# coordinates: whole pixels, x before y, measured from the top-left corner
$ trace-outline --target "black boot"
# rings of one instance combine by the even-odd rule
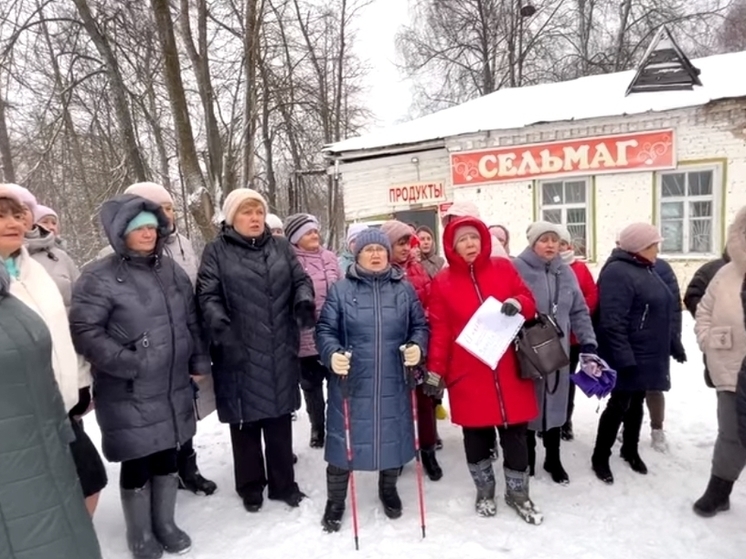
[[[623,432],[623,441],[620,453],[620,456],[628,463],[632,470],[643,475],[647,474],[648,470],[646,465],[640,457],[638,448],[639,438],[639,427],[631,426],[627,422]]]
[[[396,519],[402,516],[402,503],[397,490],[398,472],[398,468],[384,470],[379,472],[379,497],[384,507],[384,512],[389,519]]]
[[[528,429],[527,434],[528,464],[528,468],[529,476],[535,476],[536,449],[536,432]]]
[[[179,475],[178,477],[180,489],[188,490],[198,495],[202,495],[209,496],[216,492],[217,486],[214,482],[203,477],[198,469],[196,453],[192,452],[190,455],[183,457],[179,455]]]
[[[730,509],[729,497],[733,487],[734,483],[712,475],[705,492],[693,505],[694,512],[700,516],[708,518],[716,515],[717,513],[727,511]]]
[[[487,459],[475,464],[468,463],[469,471],[477,490],[475,504],[475,509],[478,515],[482,517],[488,517],[495,516],[497,512],[495,498],[495,492],[496,484],[494,472],[491,460]]]
[[[619,430],[623,413],[616,404],[615,396],[612,394],[611,399],[602,413],[599,421],[597,433],[592,459],[592,467],[594,472],[598,478],[605,483],[610,485],[614,483],[614,478],[610,468],[609,460],[611,455],[611,451],[616,441],[617,434]]]
[[[323,387],[318,387],[311,390],[304,390],[303,392],[309,419],[311,426],[310,447],[315,448],[323,448],[325,440],[325,404],[323,391]]]
[[[127,545],[134,559],[160,559],[163,554],[163,548],[153,533],[152,510],[152,493],[150,481],[143,488],[131,490],[120,488],[121,500],[125,520]]]
[[[545,455],[544,470],[551,474],[552,480],[556,483],[564,485],[569,484],[569,477],[561,462],[560,455],[560,445],[561,437],[560,428],[553,428],[544,433],[543,441],[545,449]]]
[[[191,548],[192,543],[190,537],[175,524],[175,516],[176,498],[178,490],[178,478],[177,474],[162,476],[154,476],[152,480],[152,518],[154,534],[166,552],[174,554],[182,554],[188,552]]]
[[[574,434],[572,422],[573,421],[569,420],[561,427],[561,439],[565,441],[570,441],[574,440]]]
[[[327,495],[327,501],[324,515],[322,519],[322,525],[325,532],[335,532],[339,531],[345,508],[345,503],[347,495],[347,490],[349,482],[349,471],[329,465],[326,471]]]
[[[430,480],[437,481],[443,477],[443,472],[437,460],[435,448],[431,448],[427,449],[421,449],[421,459],[424,470]]]
[[[608,455],[604,456],[598,455],[594,452],[592,459],[592,468],[598,479],[609,485],[614,484],[614,478],[610,468]]]

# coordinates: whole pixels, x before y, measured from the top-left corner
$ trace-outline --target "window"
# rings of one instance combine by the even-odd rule
[[[576,255],[589,259],[591,226],[590,181],[586,178],[575,178],[568,180],[545,181],[540,183],[539,197],[539,216],[541,220],[565,225],[571,234]]]
[[[680,170],[658,174],[658,219],[664,239],[661,249],[664,254],[713,254],[717,252],[716,245],[717,226],[716,219],[718,212],[717,186],[720,174],[717,168],[694,168],[690,170]]]

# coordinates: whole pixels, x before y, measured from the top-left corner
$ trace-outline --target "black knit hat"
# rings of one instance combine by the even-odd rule
[[[319,229],[319,222],[314,216],[304,213],[298,213],[289,216],[285,219],[284,226],[285,234],[290,243],[295,245],[310,229]]]

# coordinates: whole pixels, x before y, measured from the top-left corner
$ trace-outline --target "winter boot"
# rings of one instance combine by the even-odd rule
[[[423,467],[429,479],[433,481],[439,481],[443,476],[443,472],[437,460],[435,447],[427,449],[421,449],[421,459]]]
[[[614,484],[614,478],[610,468],[608,454],[604,457],[594,451],[592,458],[592,468],[598,479],[609,485]]]
[[[162,476],[153,476],[152,481],[152,514],[153,532],[165,551],[172,554],[183,554],[188,552],[191,548],[192,543],[190,537],[176,525],[174,520],[178,485],[178,478],[177,474]]]
[[[535,474],[536,450],[536,432],[531,430],[527,430],[527,436],[528,464],[529,476],[533,477]]]
[[[570,441],[574,440],[574,433],[572,421],[568,420],[561,428],[561,439],[565,441]]]
[[[717,513],[727,511],[730,509],[729,497],[733,487],[734,483],[712,475],[705,492],[693,505],[694,512],[700,516],[708,518],[716,515]]]
[[[245,510],[248,512],[254,513],[259,512],[262,507],[263,503],[263,491],[246,491],[241,494],[242,500]]]
[[[291,507],[295,508],[299,507],[302,500],[308,496],[301,491],[295,482],[285,498],[280,499]]]
[[[327,495],[327,501],[325,511],[322,520],[322,526],[326,532],[335,532],[339,531],[345,508],[345,504],[349,479],[349,471],[329,465],[326,471]]]
[[[163,554],[163,547],[156,538],[153,532],[151,505],[151,485],[149,481],[143,488],[131,490],[120,489],[121,500],[126,526],[126,537],[129,549],[135,559],[160,559]]]
[[[538,525],[543,522],[543,516],[539,509],[534,505],[529,496],[529,477],[528,472],[520,472],[504,468],[506,484],[505,500],[508,505],[515,510],[521,518],[529,524]]]
[[[668,453],[669,447],[666,438],[665,432],[661,429],[651,429],[651,445],[653,449],[661,453]]]
[[[402,516],[402,503],[397,490],[398,472],[397,468],[385,470],[379,472],[379,497],[384,507],[384,512],[389,519],[396,519]]]
[[[190,455],[184,458],[179,457],[179,488],[190,491],[198,495],[202,495],[209,496],[216,492],[218,486],[213,482],[203,477],[198,469],[196,453],[192,452]]]
[[[311,425],[310,448],[323,448],[325,441],[325,403],[324,399],[323,388],[319,387],[312,390],[304,390],[303,392],[310,423]]]
[[[629,420],[623,431],[623,440],[620,455],[630,466],[632,470],[643,475],[648,473],[647,467],[640,457],[638,449],[640,430],[642,419],[640,418],[639,423],[636,421]]]
[[[553,428],[544,433],[543,442],[545,449],[545,455],[544,470],[551,474],[552,480],[556,483],[563,485],[569,484],[569,477],[561,462],[560,455],[560,447],[561,435],[560,428]]]
[[[496,515],[497,509],[495,499],[495,489],[496,485],[492,461],[487,458],[475,464],[469,463],[468,468],[477,490],[475,504],[475,509],[478,515],[482,517],[490,517]]]

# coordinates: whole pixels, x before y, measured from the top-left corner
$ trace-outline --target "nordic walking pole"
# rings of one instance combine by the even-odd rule
[[[423,470],[421,458],[421,453],[419,437],[419,422],[416,391],[416,385],[413,368],[409,367],[405,367],[406,371],[407,381],[411,389],[410,392],[411,398],[412,414],[414,433],[415,452],[416,464],[416,474],[422,535],[423,539],[426,537],[426,519],[423,483]]]
[[[358,514],[357,505],[355,480],[353,468],[353,457],[351,437],[351,428],[349,398],[349,389],[347,376],[341,379],[341,388],[343,399],[343,409],[346,451],[349,473],[349,484],[351,501],[353,525],[353,532],[355,545],[355,549],[359,550]]]

